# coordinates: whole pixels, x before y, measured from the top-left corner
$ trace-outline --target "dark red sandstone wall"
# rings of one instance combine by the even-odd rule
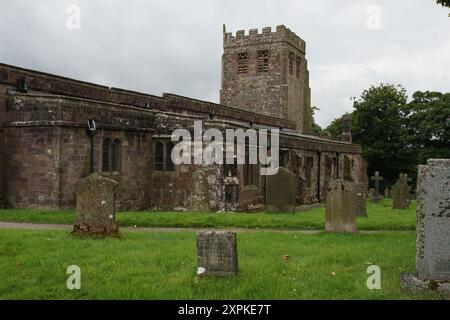
[[[0,169],[2,173],[3,202],[9,207],[73,207],[75,203],[75,192],[77,184],[89,171],[89,141],[85,134],[86,120],[95,118],[98,130],[95,139],[95,172],[101,172],[103,138],[119,139],[121,143],[121,166],[118,172],[103,172],[104,175],[120,181],[116,206],[122,210],[134,210],[152,208],[174,209],[187,207],[192,173],[199,168],[194,165],[176,166],[173,172],[158,172],[154,170],[154,141],[169,142],[172,131],[177,128],[192,128],[194,119],[203,119],[205,127],[229,128],[234,127],[250,128],[250,122],[256,120],[275,127],[294,128],[291,122],[271,117],[267,117],[241,110],[236,110],[211,103],[168,94],[162,98],[107,88],[11,67],[0,65],[0,117],[2,125],[0,129]],[[307,136],[283,135],[281,139],[281,147],[289,151],[285,166],[298,175],[299,187],[298,203],[311,203],[323,199],[328,173],[324,158],[325,153],[331,158],[345,155],[354,162],[350,170],[352,179],[363,184],[366,180],[360,146],[331,141]],[[262,202],[264,185],[262,176],[256,185],[243,186],[243,169],[241,165],[238,170],[240,209],[253,208]],[[211,192],[211,205],[214,210],[223,210],[224,187],[221,183],[221,168],[217,167],[208,171],[214,188]],[[16,90],[15,81],[20,77],[26,77],[30,91],[26,94],[13,93],[5,95],[6,88]],[[320,186],[318,185],[319,151],[322,155],[320,165]],[[311,159],[312,168],[306,168],[307,159]],[[150,107],[142,107],[145,101],[150,102]]]

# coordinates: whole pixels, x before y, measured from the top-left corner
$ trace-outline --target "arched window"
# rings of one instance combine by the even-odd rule
[[[107,138],[105,140],[104,138],[102,149],[102,172],[106,172],[109,171],[110,157],[110,140],[111,139]]]
[[[170,142],[166,144],[166,170],[169,171],[174,171],[174,164],[172,160],[171,154],[174,147],[174,144],[171,142]]]
[[[155,170],[158,171],[163,171],[164,169],[164,144],[161,142],[157,142],[155,145]]]
[[[111,171],[120,171],[121,159],[121,144],[120,140],[117,139],[113,141],[111,147]]]

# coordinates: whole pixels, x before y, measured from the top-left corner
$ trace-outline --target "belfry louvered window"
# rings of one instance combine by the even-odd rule
[[[241,52],[243,53],[238,53],[238,73],[241,74],[246,74],[248,71],[248,53],[246,52]]]
[[[258,72],[262,73],[264,72],[268,72],[269,68],[269,51],[267,50],[263,50],[258,52]]]
[[[291,52],[289,52],[288,58],[289,70],[289,74],[292,75],[294,74],[294,54]]]

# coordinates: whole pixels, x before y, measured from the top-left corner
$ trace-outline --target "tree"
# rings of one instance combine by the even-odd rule
[[[437,0],[437,3],[445,7],[449,7],[450,9],[450,0]]]
[[[332,121],[330,125],[324,130],[330,135],[331,139],[338,140],[339,140],[343,129],[343,126],[342,117],[339,117]]]
[[[418,91],[413,94],[413,100],[407,105],[409,115],[407,119],[408,134],[407,135],[409,143],[410,144],[419,164],[425,164],[428,158],[450,158],[450,93],[445,94],[437,92],[432,92],[428,91],[424,92]]]
[[[313,135],[317,135],[318,136],[322,134],[323,133],[323,129],[317,124],[314,117],[316,112],[316,111],[320,110],[318,107],[314,106],[311,109],[311,115],[312,133]]]
[[[355,109],[352,116],[352,126],[353,142],[361,145],[363,150],[363,154],[368,164],[368,174],[370,175],[379,170],[383,175],[387,184],[390,185],[397,179],[399,172],[404,172],[413,175],[416,163],[415,159],[411,157],[412,153],[411,148],[407,141],[406,115],[408,111],[406,90],[401,85],[385,84],[381,84],[378,86],[372,86],[363,92],[360,98],[355,103]]]

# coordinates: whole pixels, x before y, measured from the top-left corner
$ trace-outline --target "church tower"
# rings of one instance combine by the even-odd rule
[[[296,125],[297,133],[311,134],[311,114],[309,76],[305,54],[305,42],[294,33],[283,25],[276,26],[276,31],[272,32],[271,27],[263,28],[262,33],[258,33],[258,29],[251,29],[247,36],[243,30],[237,31],[235,36],[230,33],[224,32],[224,51],[222,59],[222,83],[220,95],[221,104],[250,111],[261,114],[293,121]]]

